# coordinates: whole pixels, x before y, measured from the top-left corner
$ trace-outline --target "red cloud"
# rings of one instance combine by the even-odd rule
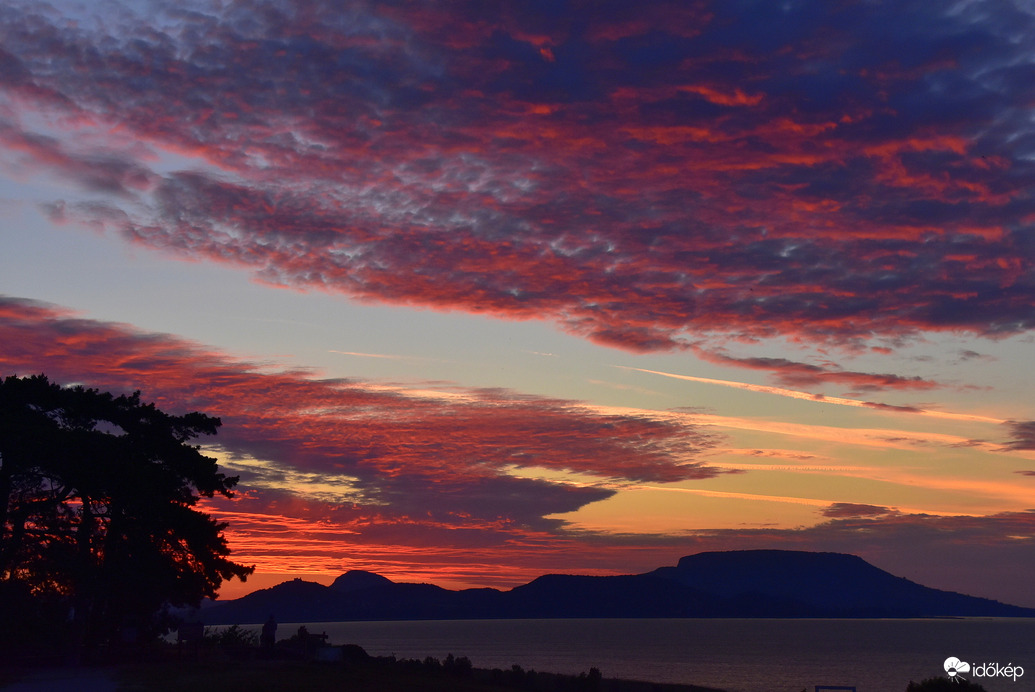
[[[854,552],[894,572],[938,586],[979,592],[989,569],[1006,564],[1032,567],[1031,552],[1018,537],[1032,536],[1034,513],[1017,513],[988,517],[930,517],[902,514],[867,505],[834,505],[825,512],[832,520],[813,528],[789,530],[715,531],[688,536],[630,536],[569,533],[561,521],[546,518],[610,496],[610,489],[511,476],[513,467],[540,466],[605,478],[667,480],[709,477],[714,471],[691,460],[711,442],[695,430],[646,417],[589,412],[575,402],[526,397],[500,391],[456,389],[448,396],[420,396],[349,380],[319,380],[306,373],[273,372],[167,335],[140,332],[127,326],[81,319],[63,310],[35,302],[5,298],[0,301],[0,369],[4,374],[46,372],[56,381],[75,382],[121,391],[142,388],[145,397],[172,411],[199,409],[222,417],[224,425],[214,442],[259,461],[229,460],[242,479],[237,499],[209,502],[208,509],[231,523],[230,538],[240,560],[257,563],[264,572],[311,570],[332,573],[351,568],[373,568],[398,578],[476,584],[513,585],[547,571],[610,573],[647,570],[698,550],[773,547]],[[960,551],[981,555],[982,575],[957,559]],[[1020,581],[1002,577],[1003,593],[1019,593]],[[917,551],[925,555],[925,565],[914,564]]]
[[[1035,327],[1035,281],[1030,244],[1032,159],[1016,143],[1026,132],[1031,79],[1018,75],[1018,47],[995,32],[1024,18],[952,16],[933,6],[905,20],[894,5],[865,16],[851,9],[819,13],[811,23],[795,12],[768,17],[766,31],[725,5],[658,2],[634,12],[543,15],[523,5],[492,13],[479,4],[457,0],[428,8],[423,3],[354,8],[338,17],[283,7],[264,13],[169,13],[160,32],[139,16],[133,42],[12,7],[3,28],[3,89],[22,118],[4,124],[3,137],[24,163],[58,172],[101,199],[65,207],[67,215],[115,227],[134,241],[166,252],[249,267],[267,282],[332,291],[370,300],[471,311],[509,319],[545,319],[599,343],[637,351],[687,347],[688,334],[789,335],[831,342],[928,330],[966,330],[991,336]],[[112,132],[199,160],[198,172],[158,175],[133,149],[104,147]],[[26,129],[40,111],[72,124],[72,135],[48,138]],[[888,44],[884,26],[907,26],[902,40]],[[947,35],[970,37],[950,51],[938,41]],[[992,91],[978,74],[1000,74]]]
[[[542,468],[571,472],[608,481],[669,481],[711,477],[720,472],[693,460],[714,441],[698,430],[647,415],[612,415],[591,411],[578,402],[526,396],[500,390],[456,389],[438,395],[369,386],[361,381],[316,379],[306,373],[269,371],[170,336],[140,332],[124,325],[78,319],[61,310],[34,302],[0,298],[0,369],[7,374],[47,373],[54,381],[85,384],[118,391],[141,389],[145,397],[170,410],[198,409],[220,417],[224,425],[215,443],[236,457],[245,498],[267,498],[264,511],[280,511],[300,488],[317,499],[309,508],[332,515],[339,530],[369,533],[392,517],[405,526],[429,526],[477,532],[557,531],[562,523],[543,516],[571,511],[614,494],[606,488],[510,476],[513,469]],[[383,517],[373,522],[371,511]]]
[[[218,442],[232,451],[252,454],[315,471],[367,472],[381,479],[418,475],[446,483],[453,473],[492,477],[510,467],[548,467],[616,479],[666,481],[713,476],[716,472],[691,461],[694,454],[712,443],[703,433],[648,416],[606,415],[591,412],[577,402],[530,397],[497,390],[462,390],[451,395],[412,395],[403,390],[372,389],[361,382],[313,379],[299,372],[269,372],[169,336],[141,333],[122,325],[76,319],[53,307],[5,298],[0,301],[0,334],[5,345],[0,362],[6,370],[20,373],[46,371],[54,380],[81,382],[110,389],[140,389],[163,405],[208,410],[220,415],[226,424]]]

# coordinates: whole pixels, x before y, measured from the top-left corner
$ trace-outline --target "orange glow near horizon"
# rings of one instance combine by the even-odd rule
[[[444,585],[514,586],[545,572],[629,573],[665,565],[695,551],[769,546],[851,552],[966,588],[976,584],[1004,598],[1035,598],[1021,576],[1035,572],[1035,505],[1035,268],[1030,46],[1012,36],[1035,33],[1035,12],[1016,3],[759,3],[750,9],[716,0],[622,3],[504,3],[492,13],[478,0],[277,4],[276,12],[215,0],[123,7],[114,23],[100,3],[5,3],[0,28],[0,205],[0,375],[45,373],[54,381],[140,395],[170,413],[200,411],[223,420],[217,436],[197,441],[238,484],[236,498],[200,503],[224,522],[234,557],[259,571],[248,585],[226,585],[227,595],[294,575],[326,581],[351,568]],[[989,575],[956,558],[979,551]]]

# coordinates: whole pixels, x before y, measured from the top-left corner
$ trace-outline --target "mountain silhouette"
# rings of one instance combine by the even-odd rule
[[[295,579],[204,610],[201,617],[209,625],[261,623],[273,613],[280,622],[323,622],[356,620],[531,618],[778,617],[885,618],[930,617],[1035,617],[1035,610],[1004,604],[997,601],[929,588],[881,570],[854,555],[778,550],[755,550],[702,553],[681,558],[676,566],[662,567],[646,574],[610,576],[545,575],[508,591],[487,588],[453,591],[429,584],[399,583],[367,571],[349,571],[327,586]]]
[[[386,577],[374,573],[358,570],[351,570],[335,579],[329,588],[340,593],[345,593],[362,590],[379,586],[385,586],[394,583]]]
[[[773,550],[738,551],[702,553],[681,558],[676,567],[661,567],[651,574],[675,581],[690,588],[710,594],[722,603],[725,616],[796,617],[873,617],[1004,616],[1021,615],[1020,610],[1035,615],[1035,610],[1006,605],[995,601],[926,587],[873,566],[858,556],[838,553]]]

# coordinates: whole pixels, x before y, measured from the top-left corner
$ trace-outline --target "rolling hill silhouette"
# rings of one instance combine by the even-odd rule
[[[646,574],[610,576],[546,575],[507,591],[485,588],[454,591],[429,584],[397,583],[371,572],[349,571],[327,586],[295,579],[204,610],[201,615],[206,624],[262,623],[273,613],[280,622],[318,622],[368,620],[527,618],[778,617],[885,618],[928,617],[1035,617],[1035,610],[1004,604],[997,601],[929,588],[878,569],[855,555],[776,550],[753,550],[702,553],[681,558],[676,566],[662,567]]]

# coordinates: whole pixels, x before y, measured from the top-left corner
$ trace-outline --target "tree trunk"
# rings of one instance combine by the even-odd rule
[[[13,551],[12,547],[14,528],[8,529],[8,521],[12,483],[12,479],[9,472],[4,468],[2,454],[0,454],[0,579],[9,578],[9,564],[13,557]]]
[[[72,624],[72,635],[70,661],[72,665],[82,664],[85,655],[94,643],[92,639],[95,629],[93,622],[96,603],[93,565],[91,546],[96,524],[96,518],[92,511],[90,498],[83,496],[79,525],[76,532],[76,573],[73,580],[73,596],[72,600],[74,612]]]

